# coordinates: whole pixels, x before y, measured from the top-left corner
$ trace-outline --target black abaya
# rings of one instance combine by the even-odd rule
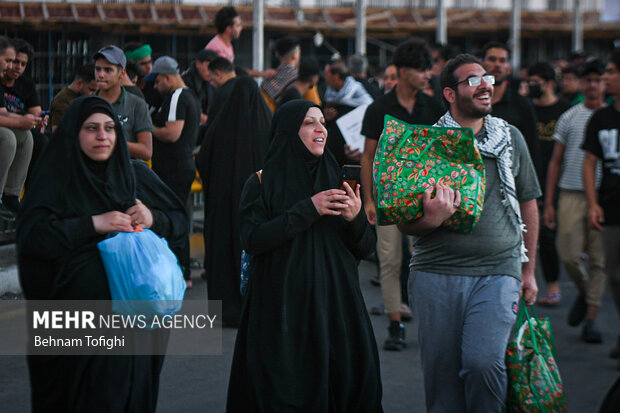
[[[296,99],[284,105],[276,113],[273,123],[274,134],[262,174],[262,185],[253,174],[244,187],[240,207],[240,231],[243,248],[254,255],[246,299],[238,332],[229,385],[227,409],[228,413],[277,412],[382,412],[381,403],[382,392],[376,343],[359,286],[357,266],[359,260],[373,251],[376,240],[362,209],[351,223],[338,216],[320,216],[310,198],[317,192],[340,187],[339,166],[327,149],[322,157],[309,161],[308,152],[297,134],[307,111],[314,104]]]
[[[95,233],[91,216],[115,210],[124,212],[139,199],[152,211],[154,221],[151,229],[159,235],[166,238],[171,246],[178,245],[186,234],[187,219],[183,204],[145,164],[139,161],[130,162],[127,146],[120,127],[116,122],[116,143],[111,157],[104,163],[92,161],[83,154],[78,144],[78,135],[82,122],[91,114],[97,112],[105,113],[115,119],[108,103],[99,97],[89,96],[73,101],[37,165],[23,203],[17,226],[17,238],[19,274],[25,297],[30,300],[110,300],[107,278],[96,244],[107,236]],[[159,376],[164,356],[117,356],[85,355],[81,356],[29,356],[28,360],[31,388],[32,412],[155,412]]]
[[[235,80],[227,101],[218,103],[221,107],[211,125],[209,126],[196,161],[203,184],[205,196],[205,214],[204,229],[205,251],[204,267],[207,277],[208,296],[210,300],[222,300],[222,318],[224,323],[231,326],[238,325],[241,308],[240,281],[240,260],[241,252],[237,211],[241,192],[244,183],[251,174],[261,169],[269,140],[271,113],[253,79],[246,77],[240,77]]]

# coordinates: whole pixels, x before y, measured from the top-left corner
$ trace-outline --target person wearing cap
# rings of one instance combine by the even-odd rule
[[[109,45],[99,50],[94,56],[95,66],[95,74],[98,90],[96,94],[110,103],[125,135],[131,157],[147,161],[151,158],[153,149],[152,138],[153,125],[145,101],[127,91],[121,86],[125,75],[126,57],[121,49],[113,45]]]
[[[280,98],[287,88],[291,87],[298,77],[298,68],[301,55],[300,42],[298,38],[291,36],[287,36],[278,40],[275,45],[276,53],[280,63],[276,69],[276,73],[273,78],[264,81],[261,85],[261,90],[265,99],[273,111]]]
[[[162,104],[153,117],[154,124],[153,133],[155,138],[152,162],[152,168],[167,186],[172,189],[183,202],[187,201],[196,172],[193,156],[193,151],[196,144],[200,117],[200,103],[192,90],[187,87],[181,76],[178,63],[172,58],[168,56],[162,56],[156,60],[151,73],[146,77],[146,81],[154,80],[155,87],[163,97]],[[189,236],[187,236],[183,247],[175,252],[182,268],[188,287],[192,286],[190,275],[190,259]]]

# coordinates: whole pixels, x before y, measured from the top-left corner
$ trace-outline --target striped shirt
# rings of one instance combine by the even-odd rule
[[[587,125],[594,111],[585,107],[583,102],[574,106],[565,112],[559,119],[554,130],[553,139],[565,146],[565,150],[560,178],[558,185],[560,189],[578,191],[584,191],[582,173],[585,154],[581,147],[585,137],[585,133]],[[599,161],[596,170],[596,188],[599,188],[601,180],[601,167]]]

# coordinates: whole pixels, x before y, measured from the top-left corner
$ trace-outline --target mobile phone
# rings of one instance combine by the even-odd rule
[[[44,111],[39,114],[38,113],[38,117],[45,117],[45,116],[50,114],[50,112],[51,111],[48,110]]]
[[[342,183],[347,182],[353,191],[355,191],[356,186],[360,181],[360,177],[361,165],[344,165],[342,168],[341,178],[342,176]],[[344,187],[342,184],[342,190]]]

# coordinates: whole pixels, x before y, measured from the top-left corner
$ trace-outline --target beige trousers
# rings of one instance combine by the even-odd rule
[[[584,192],[572,191],[561,191],[559,195],[557,218],[558,229],[557,234],[557,243],[558,253],[569,276],[581,292],[585,294],[587,304],[600,307],[606,281],[605,264],[605,257],[601,232],[592,228],[588,224],[588,206]],[[588,256],[587,272],[582,262],[582,255],[585,251]]]
[[[382,295],[385,308],[387,313],[393,313],[400,312],[401,308],[401,285],[400,278],[402,254],[402,236],[396,225],[382,226],[376,225],[377,239],[377,254],[380,265],[379,270]]]

